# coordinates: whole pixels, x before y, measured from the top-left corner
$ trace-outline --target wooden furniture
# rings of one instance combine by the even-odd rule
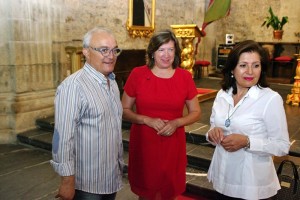
[[[123,92],[123,88],[126,81],[131,71],[134,67],[141,66],[146,64],[146,50],[144,49],[134,49],[128,50],[126,49],[122,51],[122,53],[118,56],[117,61],[115,67],[114,73],[116,74],[116,80],[117,82],[121,93]]]
[[[204,76],[204,70],[206,67],[207,75],[209,75],[209,66],[212,64],[208,61],[204,60],[197,60],[194,65],[194,78],[199,78]],[[200,75],[201,73],[201,77]]]
[[[215,98],[217,94],[218,90],[211,89],[207,88],[197,88],[198,95],[197,93],[198,102],[202,102],[207,100]]]
[[[273,58],[271,61],[272,77],[279,77],[287,78],[291,80],[292,83],[293,81],[294,73],[295,60],[293,57],[287,56],[280,56]]]
[[[271,65],[269,70],[268,68],[268,76],[271,77],[290,79],[290,83],[291,83],[295,80],[293,78],[295,74],[296,61],[297,60],[293,57],[295,53],[298,54],[300,49],[300,43],[298,42],[283,42],[280,41],[276,42],[259,42],[259,45],[260,44],[264,47],[268,46],[271,61]]]
[[[273,55],[274,53],[273,57],[277,57],[284,53],[286,55],[292,55],[296,53],[299,53],[300,47],[300,42],[282,42],[278,41],[280,42],[257,42],[263,46],[264,45],[274,45],[274,50]]]
[[[229,45],[225,44],[221,44],[218,46],[217,59],[217,65],[216,67],[218,71],[221,71],[225,66],[227,59],[227,58],[229,54],[232,50],[233,49],[235,44],[231,44]]]
[[[172,30],[173,30],[176,37],[180,37],[182,42],[181,62],[180,67],[187,70],[192,74],[194,75],[194,73],[193,69],[195,61],[195,57],[197,53],[197,46],[200,41],[201,37],[205,36],[204,32],[195,24],[186,24],[184,25],[171,25]],[[198,37],[198,41],[195,46],[194,44],[194,40],[197,36]]]

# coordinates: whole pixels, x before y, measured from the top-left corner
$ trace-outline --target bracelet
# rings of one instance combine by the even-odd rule
[[[247,145],[244,147],[246,150],[250,148],[250,141],[249,136],[245,136],[247,137]]]

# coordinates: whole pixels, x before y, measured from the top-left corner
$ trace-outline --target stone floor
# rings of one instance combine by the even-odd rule
[[[53,200],[58,190],[58,186],[61,178],[55,173],[49,163],[51,156],[51,152],[49,151],[20,144],[2,144],[0,147],[0,158],[1,162],[0,167],[0,200]],[[130,190],[127,178],[125,174],[123,179],[124,187],[117,195],[117,200],[134,200],[138,198]]]
[[[48,125],[51,129],[53,125],[53,120],[50,116],[48,120],[44,120],[39,123],[44,129],[39,129],[21,134],[18,137],[20,142],[17,144],[12,144],[0,145],[0,199],[11,200],[11,199],[34,200],[43,200],[54,199],[59,182],[59,178],[48,163],[51,158],[51,146],[52,132],[44,130]],[[202,117],[198,122],[190,126],[186,127],[187,143],[187,154],[189,165],[187,169],[187,191],[191,192],[198,195],[205,196],[209,199],[214,193],[210,184],[204,175],[209,165],[211,157],[214,149],[208,145],[202,137],[208,128],[209,120],[213,99],[211,99],[200,103],[202,111]],[[285,157],[294,161],[299,165],[300,147],[300,108],[285,104],[284,106],[286,111],[289,131],[291,140],[293,143],[290,153],[291,156]],[[203,78],[194,81],[198,87],[216,89],[220,88],[219,83],[220,79],[214,78]],[[124,179],[124,188],[118,193],[117,200],[134,200],[138,198],[131,192],[125,172]],[[290,93],[292,85],[286,84],[272,84],[271,88],[277,91],[285,101],[287,94]],[[123,138],[125,149],[125,162],[128,156],[126,149],[126,144],[128,144],[128,131],[124,125]],[[275,158],[275,164],[278,165],[282,158]]]

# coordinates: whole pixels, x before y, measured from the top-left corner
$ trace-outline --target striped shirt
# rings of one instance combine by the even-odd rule
[[[55,128],[53,136],[53,141],[52,154],[53,158],[50,162],[56,172],[61,176],[66,176],[75,175],[75,189],[97,194],[107,194],[115,192],[121,189],[122,185],[123,151],[121,123],[122,119],[122,108],[120,100],[120,94],[113,72],[109,76],[109,83],[104,75],[98,72],[92,67],[89,64],[85,63],[84,67],[64,80],[57,89],[55,100]]]

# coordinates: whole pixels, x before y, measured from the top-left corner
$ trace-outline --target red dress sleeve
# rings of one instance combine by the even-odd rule
[[[147,66],[139,66],[141,67],[137,67],[133,68],[124,86],[124,91],[131,97],[136,97],[137,87],[137,83],[139,83],[139,79],[143,77],[147,68]]]
[[[188,92],[187,96],[187,100],[191,100],[192,99],[198,94],[196,86],[191,73],[185,70],[184,71],[185,83],[186,83]]]

